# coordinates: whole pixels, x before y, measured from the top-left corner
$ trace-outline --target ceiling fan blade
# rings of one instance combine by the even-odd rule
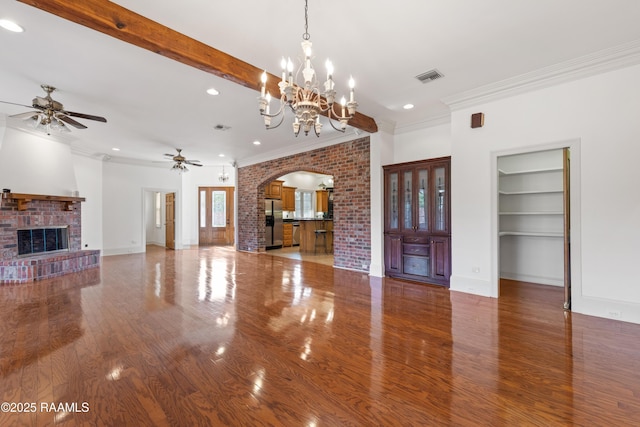
[[[194,166],[202,166],[204,165],[197,163],[193,163],[195,162],[199,162],[199,160],[187,160],[183,162],[183,163]]]
[[[26,112],[13,115],[12,115],[8,117],[22,119],[27,119],[37,115],[41,113],[38,112],[36,111],[32,111],[30,112]]]
[[[57,118],[75,127],[76,128],[81,129],[85,129],[88,127],[78,122],[63,114],[57,114],[56,117]]]
[[[33,108],[33,106],[31,105],[27,105],[16,103],[5,101],[0,101],[0,103],[8,104],[13,105],[19,106],[27,108]]]
[[[86,119],[91,120],[97,121],[105,123],[107,122],[106,118],[98,116],[68,111],[64,111],[64,113],[70,116]]]
[[[176,155],[174,154],[170,154],[166,153],[163,155],[169,158],[174,159],[172,158]]]

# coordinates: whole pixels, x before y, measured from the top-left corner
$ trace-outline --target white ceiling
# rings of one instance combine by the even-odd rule
[[[613,47],[635,46],[640,39],[640,2],[636,0],[454,0],[400,0],[390,1],[354,0],[309,0],[309,27],[318,73],[323,78],[325,58],[333,60],[339,93],[346,92],[346,81],[354,75],[359,112],[374,118],[379,126],[401,128],[447,116],[449,108],[442,102],[482,86],[491,85],[541,69],[567,63]],[[0,100],[30,105],[32,97],[44,95],[39,84],[49,84],[59,88],[52,96],[69,110],[108,118],[107,124],[78,119],[90,128],[73,131],[65,137],[75,151],[98,157],[105,155],[143,161],[159,161],[176,146],[184,149],[185,157],[198,159],[208,165],[249,162],[294,150],[299,151],[346,137],[331,130],[325,119],[322,137],[306,136],[293,137],[288,119],[279,129],[266,131],[256,105],[259,93],[15,1],[3,0],[0,18],[12,19],[25,28],[25,33],[16,34],[0,29]],[[114,2],[278,76],[281,56],[299,57],[304,24],[304,1],[296,0],[205,1],[201,0],[119,0]],[[420,83],[415,76],[436,67],[445,77],[427,84]],[[0,103],[0,112],[9,116],[29,109]],[[7,126],[23,126],[23,121],[7,118]],[[221,94],[213,98],[204,91],[214,86]],[[408,102],[416,107],[407,111],[401,107]],[[354,128],[348,128],[346,138],[353,138]],[[216,125],[229,126],[225,131],[214,130]]]

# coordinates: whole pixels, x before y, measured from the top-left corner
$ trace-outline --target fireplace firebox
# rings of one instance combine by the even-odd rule
[[[23,229],[17,230],[18,248],[18,256],[21,257],[44,253],[50,253],[69,250],[69,246],[68,227],[37,228]]]

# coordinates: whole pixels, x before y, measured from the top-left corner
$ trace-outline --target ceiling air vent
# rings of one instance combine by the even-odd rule
[[[433,70],[428,71],[417,76],[416,77],[417,79],[423,83],[427,83],[433,81],[442,77],[444,77],[444,75],[440,73],[437,69],[433,69]]]

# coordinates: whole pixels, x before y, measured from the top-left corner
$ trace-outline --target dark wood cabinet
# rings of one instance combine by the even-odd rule
[[[384,166],[385,204],[385,275],[396,277],[448,286],[451,272],[450,253],[450,157]]]

